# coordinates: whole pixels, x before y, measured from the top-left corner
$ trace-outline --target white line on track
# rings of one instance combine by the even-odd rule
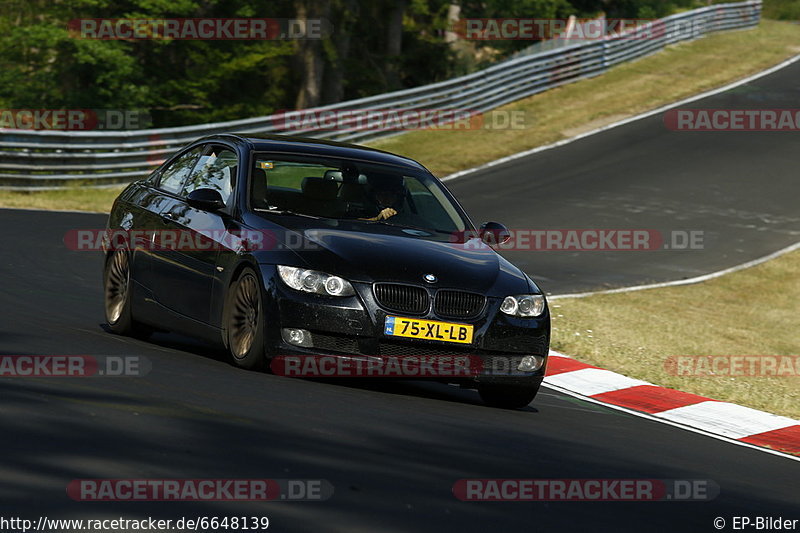
[[[584,133],[570,138],[498,159],[479,166],[454,173],[442,178],[442,181],[450,181],[472,173],[499,165],[543,151],[559,147],[592,135],[661,113],[672,108],[722,93],[778,71],[800,60],[799,54],[770,68],[724,86],[661,107]],[[800,243],[796,243],[785,248],[763,257],[722,270],[708,274],[687,279],[606,290],[548,296],[549,300],[586,297],[591,295],[621,293],[650,289],[693,284],[705,281],[760,264],[800,248]]]
[[[786,67],[800,60],[800,54],[770,68],[729,84],[658,108],[584,133],[546,145],[510,155],[476,167],[456,172],[442,178],[441,181],[450,181],[483,170],[543,151],[559,147],[573,142],[583,138],[658,114],[675,107],[719,94],[773,73]]]
[[[758,265],[780,256],[794,251],[800,249],[800,242],[799,242],[762,257],[725,269],[696,277],[678,280],[614,289],[594,291],[579,293],[555,295],[548,295],[548,300],[553,300],[573,298],[581,298],[595,295],[621,293],[631,292],[650,289],[695,284],[719,277],[731,273]]]

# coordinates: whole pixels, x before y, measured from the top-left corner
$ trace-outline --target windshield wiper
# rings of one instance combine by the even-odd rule
[[[304,213],[302,213],[290,210],[271,209],[263,208],[253,208],[254,211],[272,214],[283,215],[289,215],[298,216],[316,219],[320,219],[323,217],[320,217]]]
[[[367,222],[376,223],[396,227],[418,230],[429,232],[441,233],[448,234],[453,233],[450,231],[425,227],[416,226],[404,224],[393,223],[389,221],[385,220],[379,220],[377,221],[364,221]]]

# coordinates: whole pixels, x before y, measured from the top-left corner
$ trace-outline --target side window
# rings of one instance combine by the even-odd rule
[[[172,194],[178,194],[182,188],[187,177],[193,168],[202,151],[202,147],[197,147],[178,158],[162,171],[158,187]]]
[[[235,152],[225,146],[213,145],[206,148],[194,170],[186,181],[183,191],[184,196],[197,189],[208,188],[219,191],[224,202],[228,202],[235,184],[238,165],[238,161]]]

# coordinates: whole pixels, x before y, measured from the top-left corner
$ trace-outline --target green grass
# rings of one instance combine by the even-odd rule
[[[0,207],[52,210],[74,210],[100,212],[105,213],[109,212],[114,200],[125,186],[121,185],[117,187],[100,189],[87,187],[75,187],[59,190],[31,191],[16,191],[0,190]]]
[[[616,294],[596,295],[578,299],[556,299],[551,302],[553,317],[553,348],[590,364],[660,385],[795,418],[800,417],[800,377],[698,377],[676,376],[665,367],[665,361],[671,356],[780,355],[800,355],[800,282],[800,252],[794,252],[760,265],[699,284]]]

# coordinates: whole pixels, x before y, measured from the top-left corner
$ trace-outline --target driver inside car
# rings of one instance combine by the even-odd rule
[[[363,220],[377,221],[386,220],[396,215],[403,210],[403,206],[408,191],[402,176],[384,174],[386,175],[373,175],[367,177],[367,195],[378,211],[377,215]]]

